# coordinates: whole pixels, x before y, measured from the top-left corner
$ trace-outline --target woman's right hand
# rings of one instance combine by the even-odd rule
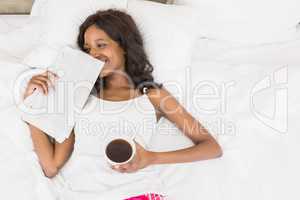
[[[27,87],[24,94],[24,99],[31,95],[37,89],[41,91],[46,95],[48,94],[49,88],[49,87],[53,87],[54,90],[54,80],[58,78],[58,77],[55,73],[48,71],[44,72],[44,73],[33,76],[28,83]]]

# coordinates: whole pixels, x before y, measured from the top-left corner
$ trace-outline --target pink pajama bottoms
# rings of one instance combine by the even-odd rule
[[[165,200],[165,197],[161,195],[157,194],[149,193],[151,194],[146,194],[133,197],[125,199],[123,200]]]

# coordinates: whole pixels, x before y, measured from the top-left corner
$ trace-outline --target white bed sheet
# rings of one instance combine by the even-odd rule
[[[41,200],[39,199],[53,200],[57,199],[59,193],[56,190],[55,183],[46,178],[43,173],[40,166],[36,155],[33,150],[29,130],[23,122],[17,109],[14,106],[10,106],[5,109],[1,109],[0,116],[0,120],[5,123],[0,129],[1,138],[0,145],[0,178],[1,197],[15,200],[19,199],[34,200]]]
[[[238,84],[231,95],[232,99],[229,103],[230,108],[228,112],[209,116],[196,111],[200,109],[192,106],[187,108],[201,121],[219,119],[226,121],[230,121],[235,124],[235,134],[216,135],[224,150],[224,156],[219,159],[187,164],[179,164],[162,167],[162,176],[166,179],[165,183],[170,193],[170,199],[182,199],[237,200],[242,199],[279,200],[287,198],[290,194],[295,200],[296,194],[290,192],[291,186],[287,174],[289,161],[287,155],[289,154],[288,147],[292,149],[291,144],[296,144],[298,137],[293,138],[294,142],[290,143],[290,136],[295,137],[292,133],[296,133],[300,128],[296,118],[300,109],[298,92],[296,87],[299,83],[300,71],[300,62],[296,55],[299,51],[300,45],[296,40],[288,44],[271,44],[267,46],[263,46],[236,48],[235,44],[206,39],[206,45],[210,47],[210,51],[195,51],[193,65],[190,69],[192,76],[192,85],[198,84],[196,80],[212,79],[217,83],[233,80]],[[55,182],[50,182],[42,177],[41,171],[30,147],[30,138],[17,137],[20,133],[28,134],[28,130],[14,126],[11,130],[15,134],[10,134],[9,124],[13,124],[16,114],[11,114],[11,119],[7,118],[7,111],[1,110],[1,117],[7,126],[1,128],[1,152],[0,188],[4,188],[5,193],[0,194],[11,199],[42,199],[38,196],[42,190],[43,198],[55,199],[59,193],[53,191]],[[288,129],[284,134],[265,125],[254,116],[249,106],[249,91],[256,82],[280,69],[288,66],[288,87],[289,93],[288,104],[291,109],[288,110],[289,118]],[[181,134],[166,135],[161,133],[159,140],[157,137],[156,144],[160,142],[160,148],[154,144],[153,149],[161,150],[169,150],[190,145],[190,141],[183,139]],[[268,96],[258,97],[258,104],[268,112],[273,106],[267,102],[273,99],[271,94],[265,94]],[[14,19],[10,27],[22,24],[24,19],[20,17],[20,21]],[[205,50],[200,41],[197,49]],[[22,146],[22,141],[28,145]],[[26,186],[21,180],[26,180]],[[9,44],[15,46],[16,49],[18,44]],[[205,105],[215,106],[209,103]]]

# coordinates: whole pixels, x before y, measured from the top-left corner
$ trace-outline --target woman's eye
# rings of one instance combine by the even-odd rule
[[[106,44],[98,44],[97,46],[100,48],[102,48],[106,47]]]

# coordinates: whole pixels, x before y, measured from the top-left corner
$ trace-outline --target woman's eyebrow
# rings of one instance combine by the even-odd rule
[[[96,41],[105,41],[105,39],[99,38],[99,39],[94,40]]]
[[[105,39],[100,38],[95,40],[96,42],[99,41],[105,41]],[[89,45],[85,43],[84,46],[84,47],[88,47]]]

